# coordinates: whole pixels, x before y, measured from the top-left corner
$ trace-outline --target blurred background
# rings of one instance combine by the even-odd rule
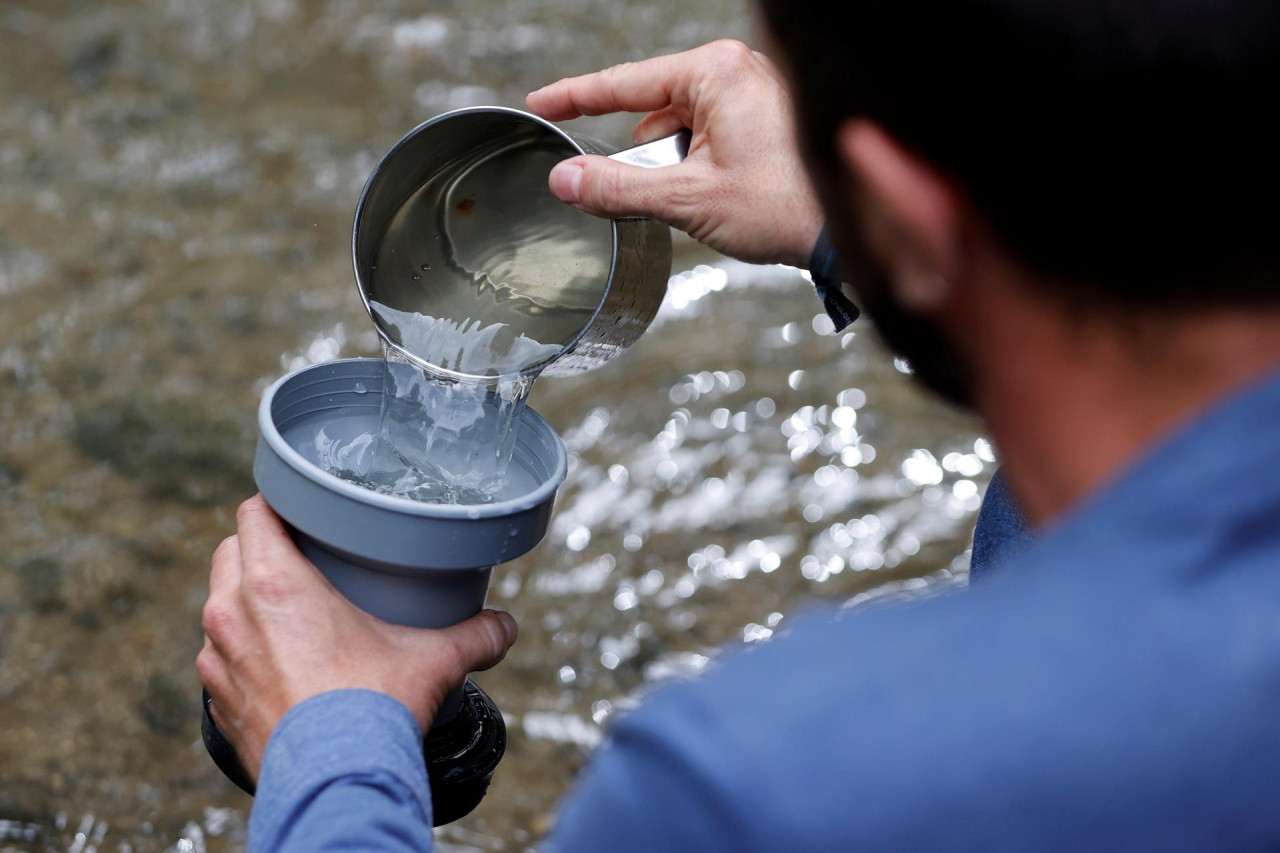
[[[524,93],[556,78],[730,36],[751,39],[750,7],[739,0],[434,0],[109,0],[7,0],[0,9],[0,850],[242,850],[250,801],[220,776],[200,744],[195,659],[210,551],[232,530],[235,505],[251,493],[256,401],[269,381],[305,363],[376,352],[376,338],[353,289],[348,235],[357,195],[376,159],[411,126],[445,109],[476,104],[522,105]],[[993,461],[974,423],[922,396],[861,323],[836,336],[806,280],[794,270],[736,265],[678,237],[675,274],[657,324],[628,355],[581,379],[540,381],[531,402],[564,435],[572,460],[550,535],[538,550],[497,570],[490,598],[522,623],[521,642],[500,668],[476,678],[506,713],[511,743],[487,799],[470,817],[437,833],[443,850],[526,850],[553,824],[555,804],[614,716],[665,679],[693,676],[722,648],[766,640],[807,607],[861,602],[964,582],[972,522]],[[623,145],[631,138],[628,117],[574,121],[575,129]],[[879,649],[832,650],[832,664]]]

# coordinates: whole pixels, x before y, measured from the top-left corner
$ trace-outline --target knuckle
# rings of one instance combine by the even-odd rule
[[[625,199],[625,188],[620,169],[615,168],[600,168],[596,174],[596,180],[592,182],[590,186],[591,196],[590,203],[599,208],[606,209],[612,209],[623,203]]]
[[[291,573],[274,564],[264,564],[260,562],[251,567],[247,567],[242,580],[242,587],[254,598],[268,602],[273,602],[292,597],[298,586]]]
[[[221,673],[221,667],[216,653],[207,645],[197,656],[195,663],[197,674],[201,684],[207,688],[218,681]]]
[[[236,619],[233,609],[222,600],[210,598],[203,607],[201,625],[206,635],[216,642],[225,640],[234,634]]]
[[[223,539],[214,550],[212,557],[213,562],[219,562],[229,557],[234,551],[238,550],[238,536],[232,535]]]
[[[714,51],[714,55],[722,62],[728,65],[737,66],[753,63],[755,59],[755,54],[749,47],[740,40],[732,39],[720,39],[708,46]]]
[[[672,178],[669,185],[669,190],[673,203],[683,206],[692,206],[700,200],[704,200],[708,189],[705,182],[698,177],[693,171],[689,170]]]
[[[255,495],[241,503],[237,509],[236,517],[238,522],[242,523],[246,519],[251,518],[261,513],[265,508],[265,503],[259,495]]]
[[[465,650],[460,642],[453,638],[449,638],[443,645],[441,650],[442,660],[442,668],[450,683],[457,683],[464,679],[468,672]]]
[[[776,65],[770,57],[762,52],[753,50],[751,52],[755,63],[761,66],[771,75],[776,72]]]
[[[576,88],[570,88],[566,93],[570,108],[573,112],[584,116],[586,108],[581,92]]]
[[[573,109],[581,115],[595,115],[603,111],[598,101],[617,88],[633,73],[636,63],[632,62],[624,62],[604,69],[594,74],[577,79],[578,85],[569,91],[569,99]]]
[[[667,195],[668,218],[677,227],[687,230],[692,224],[698,211],[706,209],[710,192],[707,183],[694,174],[686,173],[672,178],[666,189]]]
[[[505,632],[497,614],[490,611],[484,611],[483,622],[485,641],[487,647],[485,656],[490,659],[495,659],[505,653]]]
[[[620,79],[628,77],[636,68],[636,63],[632,61],[628,61],[611,66],[604,70],[603,77],[609,82],[615,82]]]

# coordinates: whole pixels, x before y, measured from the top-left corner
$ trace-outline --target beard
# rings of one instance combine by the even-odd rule
[[[830,234],[838,255],[842,278],[854,289],[856,305],[871,319],[886,347],[908,363],[916,380],[944,400],[971,411],[975,408],[974,381],[967,361],[934,323],[917,315],[906,307],[895,294],[891,274],[870,248],[858,209],[858,200],[866,196],[856,177],[843,168],[811,168],[811,173],[830,226]]]

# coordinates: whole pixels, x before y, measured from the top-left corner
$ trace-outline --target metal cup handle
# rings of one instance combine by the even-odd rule
[[[688,154],[691,141],[691,130],[685,129],[674,134],[609,155],[609,159],[645,168],[655,168],[676,165],[685,159]]]

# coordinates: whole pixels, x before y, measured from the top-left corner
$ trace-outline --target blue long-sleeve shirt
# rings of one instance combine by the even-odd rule
[[[250,848],[256,850],[341,851],[430,851],[432,844],[431,798],[423,756],[421,734],[414,716],[402,703],[384,694],[366,690],[341,690],[322,694],[298,704],[285,715],[271,735],[261,769],[250,823]]]
[[[907,606],[809,619],[771,642],[728,656],[700,680],[667,688],[619,723],[565,805],[548,846],[558,851],[723,850],[1226,850],[1280,848],[1280,440],[1280,377],[1271,377],[1172,435],[1099,492],[1009,556],[968,591]],[[430,846],[427,791],[413,719],[388,698],[343,691],[319,697],[290,711],[269,743],[249,836],[252,849],[426,850]],[[336,717],[348,720],[349,730],[322,750],[303,747],[307,730]]]

